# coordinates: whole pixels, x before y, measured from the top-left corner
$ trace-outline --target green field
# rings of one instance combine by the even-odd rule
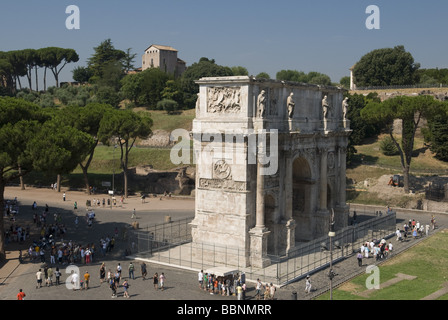
[[[441,289],[448,281],[448,272],[446,267],[448,263],[448,232],[442,231],[423,241],[417,245],[405,252],[392,258],[379,266],[380,278],[380,290],[372,289],[369,293],[367,297],[360,294],[366,290],[366,281],[370,274],[365,274],[361,275],[333,290],[333,300],[419,300]],[[381,284],[395,277],[399,273],[417,277],[412,280],[404,280],[381,289]],[[329,292],[317,298],[319,300],[328,300],[330,297]],[[437,298],[439,300],[448,300],[448,293]]]
[[[360,146],[356,146],[357,152],[355,156],[355,163],[362,163],[371,165],[397,172],[401,172],[400,155],[390,156],[386,156],[382,154],[380,147],[380,143],[387,135],[380,135],[377,139],[373,139]],[[411,173],[420,174],[439,174],[443,173],[448,174],[448,163],[437,160],[424,143],[424,140],[420,137],[416,137],[413,156],[411,163]]]

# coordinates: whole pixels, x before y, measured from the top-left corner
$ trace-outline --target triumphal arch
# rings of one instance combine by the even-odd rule
[[[238,264],[243,257],[245,266],[264,267],[270,265],[269,255],[284,255],[294,249],[296,243],[315,239],[328,233],[332,215],[336,230],[347,225],[348,209],[346,202],[346,153],[350,126],[346,117],[347,107],[343,89],[337,87],[302,84],[243,76],[231,77],[203,78],[197,81],[199,91],[192,133],[194,144],[196,167],[196,200],[195,217],[191,224],[193,243],[214,245],[214,262],[225,256],[228,265],[229,256],[217,252],[219,247],[228,252],[238,249]]]

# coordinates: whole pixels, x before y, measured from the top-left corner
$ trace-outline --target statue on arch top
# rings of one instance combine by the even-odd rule
[[[291,118],[292,120],[293,116],[295,107],[295,103],[293,99],[293,92],[291,92],[287,99],[288,116],[290,120]]]
[[[348,97],[347,97],[343,100],[342,104],[343,120],[347,120],[348,106]]]
[[[266,95],[265,90],[262,90],[258,96],[257,102],[258,110],[258,116],[261,118],[263,118],[265,114],[266,106]]]
[[[326,120],[329,115],[330,110],[330,106],[327,99],[327,95],[325,95],[322,101],[322,106],[324,120],[325,118]]]

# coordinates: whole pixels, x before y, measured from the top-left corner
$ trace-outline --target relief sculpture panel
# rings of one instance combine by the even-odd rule
[[[207,112],[212,113],[239,113],[241,110],[241,87],[213,87],[208,89],[207,95],[208,99],[207,108]]]

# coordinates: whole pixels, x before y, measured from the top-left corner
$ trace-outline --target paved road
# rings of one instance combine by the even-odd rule
[[[139,197],[128,198],[122,206],[118,200],[118,206],[111,209],[99,207],[95,209],[96,221],[90,229],[84,219],[86,208],[85,203],[87,199],[92,200],[96,197],[77,192],[66,192],[66,202],[62,198],[62,194],[48,189],[28,189],[23,191],[18,188],[7,188],[4,195],[11,200],[16,196],[21,204],[17,222],[23,226],[32,225],[32,202],[36,200],[41,211],[47,203],[50,208],[50,223],[54,212],[61,213],[63,223],[67,226],[68,230],[65,240],[73,240],[82,244],[93,243],[97,244],[100,237],[113,234],[115,227],[121,228],[128,227],[133,220],[131,219],[132,209],[136,209],[140,227],[165,222],[165,216],[170,215],[173,220],[194,216],[194,203],[191,199],[169,198],[151,198],[142,203]],[[127,279],[127,269],[131,261],[123,257],[127,244],[118,240],[114,251],[104,257],[95,257],[93,263],[88,265],[78,265],[81,275],[88,271],[91,275],[90,290],[76,291],[68,290],[64,283],[68,275],[65,271],[66,266],[62,266],[62,285],[36,289],[35,274],[41,265],[40,262],[27,262],[20,264],[15,256],[19,244],[12,244],[7,247],[9,262],[0,269],[0,300],[15,300],[19,289],[23,289],[29,300],[111,300],[111,290],[105,283],[99,284],[99,266],[103,261],[108,269],[114,270],[119,262],[123,268],[123,276]],[[166,274],[166,291],[155,290],[151,280],[142,280],[138,261],[134,262],[136,269],[136,279],[129,279],[131,300],[202,300],[235,301],[237,297],[231,296],[212,295],[198,288],[197,272],[153,264],[148,264],[148,278],[156,272]],[[292,292],[297,292],[297,300],[306,300],[327,289],[329,284],[326,269],[311,276],[314,289],[311,294],[304,294],[305,283],[303,279],[287,286],[277,289],[277,300],[290,300],[293,296]],[[355,256],[335,265],[334,269],[340,279],[359,270]],[[428,223],[431,215],[421,212],[410,212],[397,213],[397,225],[401,226],[410,219],[417,219],[423,223]],[[437,220],[441,227],[448,225],[448,216],[438,213]],[[248,300],[254,300],[255,289],[249,284],[247,295]],[[410,241],[396,246],[397,251],[406,249],[414,243]],[[77,229],[74,224],[75,215],[81,218]],[[73,209],[74,200],[78,202],[78,210]],[[120,288],[118,299],[124,299]],[[27,248],[26,244],[21,248]]]

